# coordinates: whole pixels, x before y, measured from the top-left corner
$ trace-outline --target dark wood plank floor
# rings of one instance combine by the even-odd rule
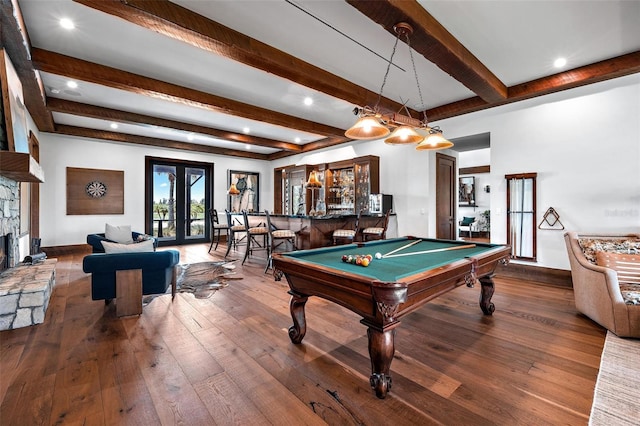
[[[170,294],[157,297],[144,307],[142,316],[117,319],[114,306],[90,300],[90,277],[81,270],[82,255],[71,255],[58,258],[56,286],[43,325],[0,332],[0,425],[70,424],[77,425],[161,424],[168,425],[261,424],[400,425],[433,424],[456,425],[587,425],[605,333],[602,328],[576,312],[570,290],[496,277],[495,315],[483,316],[478,306],[479,288],[459,288],[431,302],[403,320],[396,337],[396,353],[392,365],[393,389],[384,401],[376,398],[368,383],[370,369],[365,328],[355,314],[327,301],[312,297],[307,304],[308,333],[300,346],[291,343],[286,332],[291,323],[286,282],[275,282],[270,274],[263,274],[265,259],[257,256],[235,269],[244,280],[235,281],[208,299],[195,299],[192,294],[180,293],[172,304]],[[181,263],[219,260],[227,247],[222,246],[209,256],[206,244],[181,247]]]

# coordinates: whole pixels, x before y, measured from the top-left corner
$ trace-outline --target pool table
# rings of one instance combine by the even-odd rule
[[[384,398],[391,387],[390,367],[395,351],[394,344],[395,330],[400,324],[400,318],[412,312],[434,298],[464,284],[472,288],[477,281],[481,283],[480,306],[484,314],[491,315],[495,309],[491,300],[494,290],[492,277],[499,261],[506,264],[511,251],[508,246],[469,242],[411,237],[398,238],[284,253],[273,254],[274,276],[277,281],[285,276],[290,288],[290,308],[293,324],[289,329],[289,337],[293,343],[300,344],[306,334],[305,304],[309,296],[318,296],[341,305],[362,317],[361,323],[367,327],[368,347],[371,363],[370,383],[378,398]],[[367,267],[343,262],[342,255],[374,255],[373,259]],[[375,258],[376,252],[384,256],[379,259]]]

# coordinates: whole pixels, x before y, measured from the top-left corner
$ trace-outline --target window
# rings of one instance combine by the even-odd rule
[[[507,183],[507,243],[511,246],[512,258],[516,259],[536,261],[536,252],[537,248],[536,233],[536,173],[525,173],[523,174],[516,174],[506,175]]]

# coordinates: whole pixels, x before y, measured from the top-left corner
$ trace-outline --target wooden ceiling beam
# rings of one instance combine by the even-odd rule
[[[286,53],[167,0],[146,1],[142,0],[73,0],[86,6],[118,17],[132,23],[215,54],[267,72],[359,106],[372,105],[378,100],[378,94]],[[402,110],[403,104],[384,97],[380,101],[380,106],[393,111]],[[410,110],[413,115],[419,115],[418,111]]]
[[[248,135],[230,132],[223,130],[166,119],[140,114],[81,103],[50,97],[47,106],[51,111],[99,119],[113,120],[125,123],[132,123],[150,125],[178,130],[188,132],[203,134],[224,140],[239,143],[265,147],[297,153],[302,151],[302,147],[296,144]]]
[[[54,131],[54,122],[51,114],[46,108],[44,91],[42,83],[31,62],[29,49],[30,45],[20,10],[14,10],[12,1],[0,1],[0,44],[6,51],[14,67],[22,85],[25,105],[38,129],[45,131]]]
[[[499,102],[488,103],[477,97],[466,99],[427,110],[427,115],[430,121],[435,121],[499,106],[583,86],[629,75],[640,72],[640,51],[637,51],[595,63],[517,85],[508,88],[509,98]]]
[[[262,160],[269,160],[268,155],[246,151],[228,149],[198,144],[181,142],[170,140],[129,134],[97,130],[73,126],[56,124],[55,133],[64,135],[117,142],[150,146],[196,152],[228,156],[239,157]]]
[[[139,75],[125,71],[40,49],[34,48],[32,52],[32,62],[38,70],[83,81],[89,82],[154,98],[209,110],[220,113],[243,117],[249,119],[325,136],[335,136],[344,134],[344,130],[308,120],[292,116],[241,102]]]
[[[411,47],[452,77],[468,88],[486,102],[500,102],[508,97],[507,87],[481,62],[416,1],[399,0],[345,0],[351,5],[372,20],[382,26],[395,37],[394,27],[397,23],[404,22],[409,23],[413,28],[413,33],[410,37]]]

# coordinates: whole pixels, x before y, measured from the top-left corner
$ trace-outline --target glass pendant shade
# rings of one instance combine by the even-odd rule
[[[454,144],[445,138],[439,133],[432,133],[428,136],[420,143],[416,146],[416,150],[436,150],[445,149],[453,146]]]
[[[232,183],[229,188],[227,192],[228,194],[233,196],[234,195],[239,195],[240,193],[240,192],[237,188],[235,184]]]
[[[345,136],[352,139],[364,140],[377,139],[387,136],[390,132],[388,128],[384,126],[373,116],[366,116],[361,118],[349,129],[345,132]]]
[[[383,141],[388,144],[407,144],[418,143],[424,140],[424,136],[420,135],[414,128],[404,125],[395,129],[388,138]]]

